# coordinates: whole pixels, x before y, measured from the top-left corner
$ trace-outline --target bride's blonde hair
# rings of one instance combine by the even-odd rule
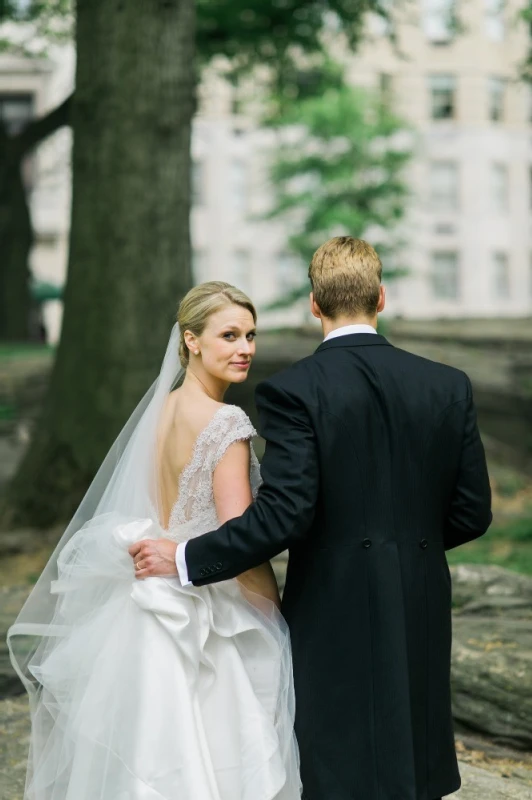
[[[239,289],[227,283],[219,281],[211,281],[200,284],[189,291],[178,305],[177,319],[180,329],[179,357],[182,365],[185,370],[189,362],[190,352],[185,343],[184,334],[187,330],[196,336],[200,336],[203,332],[210,316],[228,305],[238,305],[248,310],[252,314],[255,324],[257,319],[256,309],[247,295]]]

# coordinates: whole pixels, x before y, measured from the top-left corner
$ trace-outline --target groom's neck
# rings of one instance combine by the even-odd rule
[[[373,328],[377,329],[377,315],[371,317],[361,316],[351,317],[343,316],[332,319],[322,316],[321,321],[324,338],[333,331],[346,326],[363,324],[372,326]]]

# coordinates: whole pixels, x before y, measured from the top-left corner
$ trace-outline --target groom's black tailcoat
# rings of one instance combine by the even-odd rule
[[[460,785],[453,735],[450,687],[451,624],[451,579],[444,551],[482,535],[491,523],[490,490],[483,447],[478,432],[469,379],[464,373],[395,348],[381,335],[351,334],[328,340],[312,355],[258,386],[256,396],[262,432],[267,444],[262,466],[263,484],[256,501],[243,516],[187,543],[186,556],[189,577],[197,586],[231,578],[289,548],[289,563],[282,609],[291,630],[296,695],[296,724],[305,800],[429,800],[455,792]]]

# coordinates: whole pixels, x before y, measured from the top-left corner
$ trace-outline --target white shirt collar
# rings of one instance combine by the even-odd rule
[[[332,331],[325,337],[324,342],[330,339],[344,335],[366,333],[373,334],[377,334],[376,329],[370,325],[366,324],[353,324],[351,325],[343,326]]]

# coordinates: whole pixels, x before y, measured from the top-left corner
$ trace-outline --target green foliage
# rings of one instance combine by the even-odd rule
[[[73,11],[73,0],[0,0],[0,23],[7,21],[23,22],[34,21],[40,18],[46,18],[59,17],[70,15]]]
[[[355,47],[360,39],[364,15],[370,11],[389,20],[386,0],[263,0],[259,3],[253,3],[248,0],[197,0],[197,34],[198,54],[203,64],[215,57],[223,54],[230,59],[235,70],[247,69],[258,63],[271,65],[276,72],[289,71],[294,54],[317,52],[322,49],[323,38],[326,33],[343,34],[351,47]],[[33,24],[32,39],[43,37],[57,38],[71,34],[75,0],[0,0],[0,24],[7,21]],[[0,37],[4,47],[14,43]]]
[[[18,361],[26,359],[42,358],[48,360],[50,355],[55,352],[54,347],[46,344],[36,343],[19,343],[7,344],[0,344],[0,363],[5,362]]]
[[[506,540],[532,543],[532,516],[527,516],[523,517],[518,517],[510,519],[503,523],[499,523],[490,530],[490,534]]]
[[[343,31],[351,47],[355,47],[360,38],[364,16],[369,10],[387,19],[389,14],[385,0],[263,0],[259,3],[248,0],[197,0],[198,30],[198,49],[201,56],[207,60],[221,53],[241,64],[277,62],[280,55],[293,51],[309,53],[322,50],[323,35],[328,31],[338,34]]]
[[[13,421],[16,417],[16,410],[13,406],[0,403],[0,422],[5,421]]]
[[[0,50],[9,50],[28,57],[45,56],[49,44],[54,41],[58,42],[71,39],[73,35],[74,19],[74,0],[0,0],[0,24],[9,22],[18,24],[18,31],[14,35],[13,28],[9,33],[0,31]]]
[[[494,484],[497,494],[502,497],[511,498],[517,495],[518,493],[527,488],[528,480],[523,474],[503,464],[494,464],[489,466],[491,467],[490,476]]]
[[[404,169],[411,156],[408,132],[404,123],[377,97],[366,91],[346,85],[328,64],[326,68],[326,79],[333,82],[297,103],[279,102],[270,123],[276,130],[278,144],[271,172],[275,196],[274,207],[268,216],[272,218],[281,216],[289,222],[293,232],[288,245],[306,266],[317,247],[331,236],[349,234],[361,237],[372,231],[372,240],[381,240],[377,248],[384,260],[389,260],[400,243],[394,230],[404,214],[409,193],[404,177]],[[289,305],[309,290],[302,272],[302,284],[275,305]],[[389,269],[387,277],[395,277]],[[395,269],[395,276],[404,271]]]
[[[31,297],[38,303],[43,303],[50,300],[61,300],[63,297],[64,287],[54,283],[33,279],[30,286]]]
[[[522,573],[532,575],[532,516],[525,516],[499,522],[491,527],[487,533],[482,537],[461,547],[453,549],[447,553],[448,560],[451,565],[465,563],[498,565]]]
[[[521,65],[521,78],[528,82],[532,82],[532,44],[529,45],[526,57]],[[522,21],[524,22],[528,29],[529,38],[529,42],[532,42],[532,0],[528,0],[528,3],[520,10],[519,15]]]

